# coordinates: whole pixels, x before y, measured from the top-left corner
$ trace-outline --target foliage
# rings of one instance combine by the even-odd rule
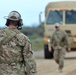
[[[23,29],[21,30],[24,34],[28,36],[31,41],[33,51],[34,50],[42,50],[43,48],[43,33],[44,31],[43,26],[43,22],[42,24],[36,27],[23,27]]]
[[[25,35],[29,36],[30,35],[37,34],[43,37],[43,30],[44,32],[43,26],[43,22],[42,24],[36,27],[23,27],[23,29],[21,30]]]

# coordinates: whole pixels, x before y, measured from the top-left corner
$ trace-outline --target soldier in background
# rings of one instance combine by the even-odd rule
[[[0,75],[36,75],[36,63],[34,58],[33,55],[31,47],[31,45],[30,41],[27,36],[20,32],[18,29],[22,27],[23,23],[22,22],[21,15],[16,11],[11,11],[8,16],[6,20],[7,20],[6,22],[6,26],[9,26],[6,28],[1,30],[0,33]]]
[[[49,44],[49,49],[48,49],[50,53],[52,49],[50,48],[53,47],[54,51],[54,58],[56,62],[59,66],[59,72],[62,72],[62,70],[64,66],[64,59],[66,51],[66,47],[69,52],[71,50],[70,46],[70,42],[69,42],[67,33],[66,32],[61,30],[60,28],[60,24],[56,23],[55,26],[56,31],[54,32],[51,38],[51,47]]]

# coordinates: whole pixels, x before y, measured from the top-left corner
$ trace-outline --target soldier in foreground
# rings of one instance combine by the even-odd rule
[[[56,30],[53,34],[51,40],[51,46],[50,45],[49,46],[49,51],[50,53],[52,49],[51,48],[51,47],[52,46],[54,50],[54,58],[56,62],[59,66],[59,72],[62,72],[62,70],[64,66],[64,59],[66,51],[66,47],[69,52],[71,50],[70,46],[70,42],[69,42],[67,33],[63,31],[60,29],[60,25],[57,23],[56,22],[55,28]]]
[[[31,48],[31,44],[30,41],[27,36],[22,33],[18,30],[23,24],[22,22],[21,15],[16,11],[11,11],[9,14],[7,19],[6,24],[8,27],[9,28],[2,29],[0,32],[0,75],[36,75],[36,63],[34,58],[33,55]]]

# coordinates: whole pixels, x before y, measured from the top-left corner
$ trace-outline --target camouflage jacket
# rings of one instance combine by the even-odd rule
[[[59,30],[61,31],[55,31],[52,36],[51,41],[51,43],[53,47],[57,46],[61,46],[62,47],[66,46],[67,48],[70,47],[70,42],[69,42],[67,33],[65,31]]]
[[[20,30],[9,28],[7,28],[0,31],[0,47],[1,47],[0,52],[0,64],[5,63],[9,64],[14,62],[15,63],[19,63],[21,67],[22,55],[21,57],[21,52],[22,48],[20,47],[23,47],[24,51],[23,49],[23,53],[25,61],[26,66],[26,70],[28,74],[26,75],[32,75],[33,72],[33,75],[34,75],[35,72],[36,74],[36,63],[34,58],[33,55],[31,47],[30,41],[27,36],[26,36],[22,33],[18,31]],[[2,44],[1,46],[1,43],[7,35],[9,36],[11,36],[7,34],[6,31],[7,30],[9,30],[10,34],[13,34],[14,32],[17,33],[14,37],[10,39],[10,41],[5,44]]]

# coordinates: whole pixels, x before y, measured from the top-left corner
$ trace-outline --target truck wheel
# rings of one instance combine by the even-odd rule
[[[48,45],[44,45],[44,55],[45,59],[52,59],[53,57],[53,49],[52,52],[49,52],[48,49]]]

